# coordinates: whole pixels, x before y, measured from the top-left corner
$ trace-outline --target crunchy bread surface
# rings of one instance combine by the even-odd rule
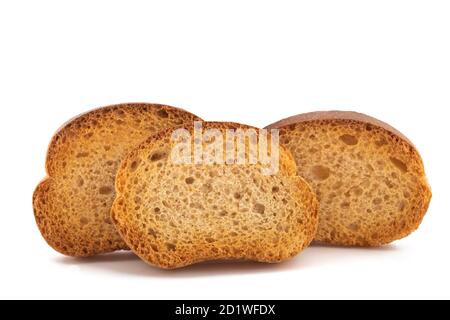
[[[110,217],[110,210],[115,194],[114,184],[116,172],[122,158],[131,150],[149,136],[169,127],[192,123],[197,117],[183,110],[167,106],[141,103],[143,104],[122,104],[97,109],[79,116],[65,124],[53,137],[49,146],[46,163],[47,177],[37,187],[33,196],[33,204],[36,221],[43,236],[50,246],[65,255],[83,257],[127,248],[112,224]]]
[[[298,253],[312,241],[317,228],[317,202],[312,191],[303,179],[296,176],[295,160],[285,148],[280,149],[280,170],[277,175],[266,176],[261,173],[261,165],[213,164],[215,165],[175,164],[169,160],[173,144],[169,130],[149,139],[126,157],[120,167],[116,180],[117,197],[112,210],[113,221],[125,241],[133,251],[149,264],[168,269],[178,268],[208,260],[242,259],[273,263],[289,259]],[[250,128],[246,126],[232,123],[204,123],[204,129],[217,129],[224,133],[226,129]]]
[[[418,228],[428,208],[431,198],[431,191],[425,175],[422,159],[412,143],[401,133],[387,124],[366,115],[354,112],[333,111],[311,113],[295,116],[275,123],[267,127],[280,129],[281,140],[292,152],[296,160],[299,175],[305,178],[316,192],[319,202],[319,228],[315,241],[337,245],[354,246],[376,246],[383,245],[407,236]]]

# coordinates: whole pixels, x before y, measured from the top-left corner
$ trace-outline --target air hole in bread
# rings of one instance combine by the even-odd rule
[[[342,202],[341,204],[341,208],[346,209],[348,209],[350,207],[350,203],[348,202]]]
[[[394,166],[398,168],[401,172],[405,173],[407,172],[407,168],[406,164],[402,161],[394,157],[391,157],[390,159]]]
[[[217,172],[214,170],[210,170],[208,173],[209,177],[212,178],[216,177],[217,176]]]
[[[212,243],[216,242],[216,239],[212,238],[209,237],[209,238],[204,239],[207,241],[205,242]]]
[[[332,230],[330,233],[330,238],[332,239],[336,239],[336,236],[337,234],[335,230]]]
[[[87,225],[89,223],[89,219],[85,217],[81,217],[80,220],[80,224],[83,225]]]
[[[159,151],[154,153],[149,157],[150,161],[154,162],[159,161],[167,157],[167,154],[164,152]]]
[[[398,209],[401,211],[402,211],[406,208],[407,204],[408,203],[404,200],[401,200],[398,205]]]
[[[382,203],[382,199],[380,198],[377,198],[373,199],[372,203],[375,205],[380,205]]]
[[[130,165],[130,169],[132,172],[136,171],[139,165],[139,160],[134,160]]]
[[[194,209],[205,210],[205,208],[202,204],[198,203],[191,203],[190,202],[189,207]]]
[[[79,176],[77,179],[77,185],[78,187],[82,187],[84,184],[84,180],[83,178]]]
[[[103,186],[99,188],[99,193],[102,195],[107,195],[112,193],[113,191],[111,187],[109,186]]]
[[[346,144],[352,146],[358,144],[358,140],[355,136],[347,134],[343,134],[345,135],[340,136],[340,140]]]
[[[284,144],[289,144],[290,142],[290,138],[286,135],[281,135],[281,143]]]
[[[163,110],[159,110],[157,113],[157,116],[161,118],[165,119],[169,117],[169,115],[167,111],[162,109]]]
[[[376,162],[378,167],[383,168],[384,170],[385,165],[384,161],[380,160],[376,160],[378,161]]]
[[[153,237],[156,238],[157,238],[157,231],[152,228],[149,228],[148,230],[148,234]]]
[[[234,194],[234,198],[238,200],[240,200],[242,198],[242,194],[238,192],[235,192]]]
[[[166,243],[166,246],[167,250],[171,251],[175,251],[176,249],[176,245],[172,243]]]
[[[354,195],[358,197],[362,195],[364,191],[361,187],[354,187],[352,190],[354,194]]]
[[[324,166],[318,165],[319,166],[314,166],[311,171],[314,179],[319,180],[325,180],[329,178],[330,174],[330,169]]]
[[[253,208],[253,212],[260,214],[264,214],[266,209],[264,205],[260,203],[256,203]]]
[[[391,189],[393,189],[395,186],[394,182],[393,184],[392,181],[389,179],[385,179],[384,182],[387,187]]]
[[[235,167],[231,169],[232,174],[237,175],[241,174],[240,173],[240,172],[239,168]]]
[[[375,141],[375,145],[380,148],[381,147],[382,147],[388,144],[388,143],[385,139],[381,138],[380,140]]]
[[[124,118],[125,116],[125,112],[122,110],[117,110],[116,112],[119,117]]]
[[[192,177],[189,177],[185,179],[185,183],[189,185],[193,184],[195,181],[196,180]]]
[[[281,189],[277,186],[274,186],[272,189],[272,193],[278,193],[280,190]]]
[[[207,183],[203,184],[203,185],[201,189],[203,193],[209,193],[213,191],[213,188],[211,184],[210,183]]]
[[[158,214],[162,211],[161,210],[159,207],[155,207],[157,208],[154,208],[154,212],[157,214]]]
[[[77,158],[81,158],[88,157],[89,155],[89,153],[87,152],[79,152],[76,156]]]

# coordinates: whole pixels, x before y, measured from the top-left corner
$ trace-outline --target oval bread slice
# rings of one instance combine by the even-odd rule
[[[319,228],[315,240],[329,244],[351,246],[380,246],[405,237],[418,228],[429,206],[431,194],[420,155],[411,142],[402,134],[392,127],[376,119],[359,113],[333,111],[309,113],[292,117],[273,124],[267,127],[280,129],[281,141],[292,151],[297,163],[299,175],[305,178],[316,192],[319,200]]]
[[[110,211],[115,194],[114,184],[116,172],[122,158],[131,150],[147,138],[160,130],[186,123],[192,123],[199,118],[183,110],[163,105],[147,104],[123,104],[98,109],[79,116],[63,126],[52,139],[48,151],[46,165],[48,177],[39,184],[33,195],[33,204],[36,221],[43,236],[50,246],[64,255],[83,257],[127,248],[111,222]]]
[[[303,179],[296,176],[295,160],[285,148],[280,149],[280,169],[275,175],[263,175],[262,164],[216,164],[174,163],[171,156],[175,146],[171,136],[173,130],[168,130],[150,139],[128,155],[121,165],[116,180],[117,197],[112,210],[113,221],[125,241],[134,252],[149,264],[167,269],[179,268],[203,261],[234,259],[274,263],[288,259],[296,255],[312,241],[317,228],[317,203],[313,192]],[[203,123],[203,130],[216,129],[222,135],[229,129],[247,129],[251,127],[230,123]],[[246,141],[246,157],[250,151],[248,139]],[[194,140],[192,135],[187,138],[191,146]],[[191,135],[192,128],[185,127]]]

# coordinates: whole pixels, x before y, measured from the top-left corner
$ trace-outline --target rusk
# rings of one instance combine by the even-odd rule
[[[171,156],[175,146],[171,136],[173,130],[167,130],[149,139],[126,157],[120,167],[116,181],[117,196],[112,209],[112,219],[123,238],[132,250],[145,261],[152,265],[167,269],[178,268],[208,260],[225,260],[232,259],[276,263],[293,257],[311,243],[317,228],[317,201],[312,191],[303,179],[296,176],[296,166],[291,154],[284,148],[280,148],[280,169],[276,175],[262,175],[262,164],[175,164]],[[232,123],[204,123],[204,130],[216,129],[223,134],[229,129],[249,129],[250,127]],[[246,141],[246,157],[250,152]],[[187,140],[192,144],[194,140],[193,136]],[[209,142],[202,141],[204,149]],[[185,128],[192,134],[192,128]]]
[[[305,178],[316,192],[319,202],[319,227],[315,241],[336,245],[353,246],[379,246],[407,236],[418,228],[428,208],[431,197],[431,191],[425,175],[424,166],[419,153],[410,141],[397,130],[387,124],[368,116],[353,112],[330,111],[332,112],[317,112],[299,115],[275,123],[267,127],[280,129],[280,139],[292,152],[296,160],[299,175]]]
[[[52,139],[48,151],[46,163],[47,177],[37,187],[33,196],[33,204],[36,222],[43,236],[50,246],[65,255],[83,257],[128,248],[121,239],[110,219],[110,209],[115,196],[114,183],[117,169],[123,157],[131,150],[149,136],[169,127],[192,123],[199,118],[183,110],[163,105],[149,104],[121,104],[98,109],[76,117],[61,128]]]

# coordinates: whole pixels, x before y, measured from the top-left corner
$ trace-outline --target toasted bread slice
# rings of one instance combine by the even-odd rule
[[[315,240],[329,244],[349,246],[376,246],[383,245],[402,238],[408,235],[418,228],[427,210],[431,197],[431,192],[425,174],[421,157],[411,142],[397,130],[378,120],[362,114],[351,112],[339,112],[317,112],[295,116],[273,124],[267,128],[280,128],[281,140],[292,152],[296,160],[299,174],[307,180],[316,192],[319,200],[319,228]]]
[[[295,160],[285,148],[280,148],[279,171],[273,175],[262,174],[264,165],[260,163],[230,164],[217,162],[209,164],[175,163],[171,156],[176,144],[171,137],[172,129],[151,138],[127,156],[120,166],[116,180],[117,197],[112,208],[112,219],[123,238],[132,250],[145,261],[155,266],[168,269],[179,268],[203,261],[233,259],[275,263],[291,258],[312,242],[318,225],[317,202],[314,193],[303,179],[296,176]],[[229,129],[251,129],[247,126],[230,123],[204,123],[204,130],[214,129],[222,135]],[[197,139],[191,134],[186,140],[190,146]],[[249,140],[246,140],[245,157],[250,154]],[[203,141],[203,147],[207,148],[208,142]],[[192,133],[192,128],[186,128],[187,132]]]
[[[123,104],[98,109],[82,115],[65,124],[54,136],[49,146],[46,164],[48,177],[39,184],[33,195],[33,203],[36,222],[43,236],[51,247],[66,255],[83,257],[127,248],[112,224],[110,218],[110,210],[115,194],[114,184],[116,172],[121,160],[126,154],[149,136],[169,127],[192,123],[199,118],[183,110],[163,105],[145,104]]]

